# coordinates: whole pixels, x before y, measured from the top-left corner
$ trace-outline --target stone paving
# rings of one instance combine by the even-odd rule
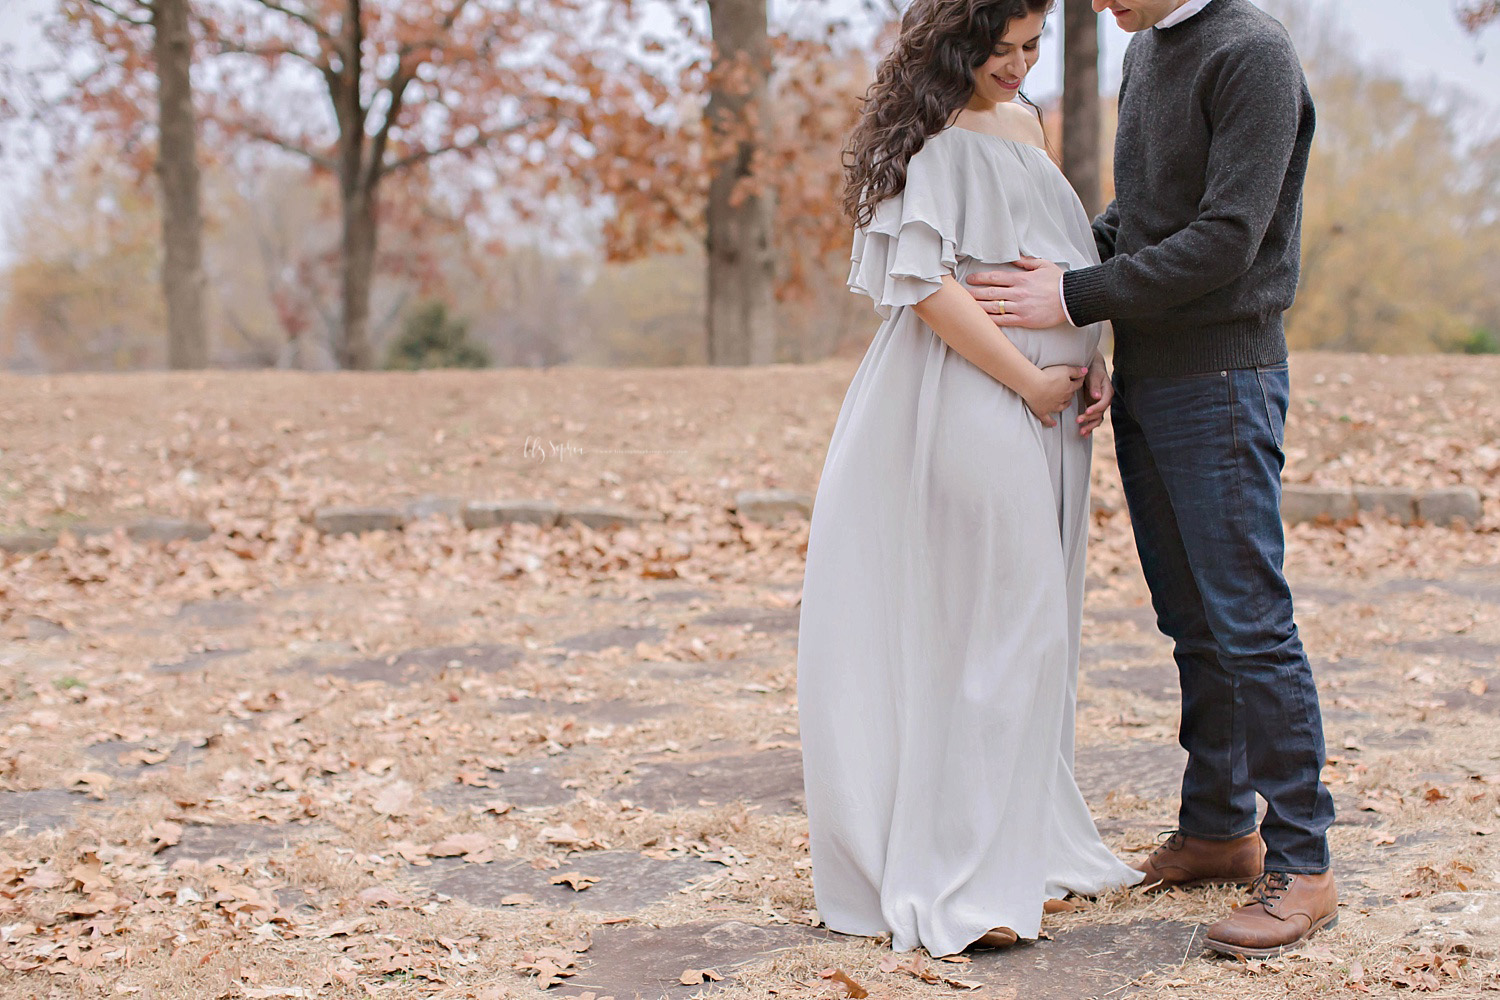
[[[21,791],[0,791],[0,829],[10,833],[32,833],[61,828],[71,824],[78,810],[85,807],[78,795],[62,789],[40,789]]]
[[[440,859],[413,871],[409,877],[415,883],[481,907],[498,908],[504,898],[517,894],[530,895],[539,909],[575,908],[614,914],[636,912],[677,892],[693,882],[715,877],[724,870],[720,865],[691,858],[653,860],[633,851],[590,852],[577,866],[599,881],[587,891],[577,892],[565,884],[551,882],[553,872],[536,870],[526,863],[478,865]],[[673,974],[674,979],[682,971],[680,966]]]

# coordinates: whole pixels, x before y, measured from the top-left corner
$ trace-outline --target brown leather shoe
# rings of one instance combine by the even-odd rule
[[[1187,836],[1175,830],[1165,844],[1155,850],[1149,858],[1132,866],[1146,874],[1140,886],[1148,891],[1157,892],[1176,887],[1191,887],[1209,884],[1233,884],[1248,885],[1261,875],[1265,847],[1258,831],[1229,841],[1209,840]]]
[[[1306,940],[1322,928],[1333,926],[1338,922],[1337,890],[1331,873],[1314,875],[1266,872],[1255,884],[1253,901],[1232,911],[1229,916],[1212,925],[1205,934],[1209,949],[1222,954],[1259,958],[1274,956]]]

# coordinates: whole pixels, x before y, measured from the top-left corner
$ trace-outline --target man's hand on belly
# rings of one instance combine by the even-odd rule
[[[997,326],[1042,329],[1068,325],[1058,290],[1064,271],[1053,262],[1030,257],[1024,257],[1014,262],[1019,271],[991,271],[975,273],[966,279],[966,288],[982,306]]]

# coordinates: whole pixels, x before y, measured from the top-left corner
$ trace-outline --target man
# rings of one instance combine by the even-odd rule
[[[1276,954],[1337,920],[1337,902],[1326,835],[1335,811],[1320,777],[1325,755],[1317,691],[1297,630],[1282,568],[1284,541],[1280,512],[1283,429],[1289,395],[1282,313],[1292,304],[1299,274],[1301,197],[1315,114],[1298,58],[1282,26],[1247,0],[1092,0],[1133,36],[1125,58],[1115,162],[1116,199],[1092,225],[1104,264],[1064,273],[1054,263],[1027,258],[1014,270],[973,275],[971,291],[1001,325],[1041,328],[1114,320],[1115,372],[1111,409],[1122,481],[1159,628],[1173,639],[1183,698],[1180,741],[1188,753],[1177,832],[1140,867],[1157,888],[1251,881],[1253,898],[1208,929],[1206,943],[1216,952],[1257,957]],[[1256,792],[1268,803],[1257,833]]]

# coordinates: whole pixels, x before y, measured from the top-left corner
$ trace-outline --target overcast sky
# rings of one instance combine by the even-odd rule
[[[1331,18],[1348,32],[1362,55],[1379,65],[1388,65],[1393,74],[1424,83],[1435,80],[1470,90],[1479,98],[1500,107],[1500,28],[1491,28],[1477,39],[1463,33],[1452,13],[1453,0],[1291,0]],[[1129,36],[1118,28],[1110,17],[1101,18],[1101,38],[1105,84],[1117,88],[1121,59]],[[1030,86],[1039,95],[1060,91],[1061,52],[1048,51],[1036,70],[1042,77]],[[798,0],[782,0],[794,6]]]
[[[1454,0],[1293,0],[1332,17],[1344,27],[1362,55],[1378,66],[1387,66],[1392,74],[1424,84],[1437,83],[1460,88],[1500,111],[1500,28],[1492,28],[1477,40],[1464,35],[1452,14]],[[39,16],[55,9],[56,0],[0,0],[0,39],[14,45],[0,56],[24,68],[46,51],[35,22]],[[0,264],[6,258],[5,233],[10,229],[9,218],[35,175],[36,166],[13,156],[0,162]],[[1104,83],[1116,87],[1127,36],[1106,16],[1101,23]],[[1054,44],[1044,49],[1043,57],[1027,90],[1040,101],[1060,90],[1061,54]],[[777,20],[818,18],[830,5],[829,0],[770,0]],[[831,0],[831,6],[857,12],[862,0]]]

